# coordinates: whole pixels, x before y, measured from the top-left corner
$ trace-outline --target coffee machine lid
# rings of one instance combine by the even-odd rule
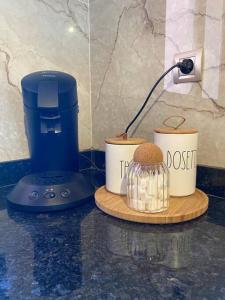
[[[77,104],[77,92],[76,81],[74,77],[66,73],[57,71],[40,71],[29,74],[22,79],[21,84],[22,88],[24,105],[30,108],[34,109],[51,108],[66,109],[71,107]]]

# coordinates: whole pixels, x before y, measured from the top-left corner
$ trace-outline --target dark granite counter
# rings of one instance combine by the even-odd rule
[[[210,196],[210,205],[208,213],[194,221],[178,225],[147,225],[131,223],[118,220],[104,214],[96,208],[93,201],[83,206],[65,211],[46,214],[35,214],[18,212],[7,208],[5,203],[6,195],[12,187],[8,186],[0,188],[0,300],[52,299],[56,300],[77,299],[155,299],[225,299],[225,200],[221,198]],[[104,174],[100,171],[93,170],[88,171],[96,187],[104,183]]]

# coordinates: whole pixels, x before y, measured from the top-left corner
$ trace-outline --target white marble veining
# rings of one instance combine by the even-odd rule
[[[213,166],[225,167],[225,121],[225,40],[224,36],[225,28],[225,0],[157,0],[114,0],[110,1],[98,0],[90,0],[91,56],[91,71],[93,130],[93,147],[102,149],[104,145],[104,138],[122,131],[142,104],[150,88],[159,77],[173,62],[173,54],[199,48],[204,48],[204,54],[203,77],[201,82],[184,84],[174,86],[172,80],[172,74],[168,75],[154,93],[139,121],[133,129],[135,135],[146,137],[152,140],[152,133],[154,128],[162,125],[163,120],[170,116],[179,115],[186,117],[186,126],[199,128],[199,140],[198,163]]]
[[[175,115],[183,115],[186,119],[186,126],[197,127],[200,131],[199,142],[198,162],[207,165],[225,167],[225,139],[224,135],[225,99],[225,0],[114,0],[110,1],[100,0],[9,0],[0,2],[0,154],[0,161],[24,158],[29,156],[24,129],[20,80],[26,74],[34,71],[46,69],[62,70],[75,76],[77,80],[80,111],[79,116],[79,133],[80,149],[92,147],[104,149],[104,138],[122,131],[143,102],[150,88],[155,81],[173,62],[173,55],[180,51],[186,51],[203,47],[204,53],[203,80],[199,83],[182,84],[175,86],[172,81],[172,74],[168,75],[154,93],[142,116],[133,128],[133,133],[137,136],[143,136],[152,139],[153,128],[160,126],[165,118]],[[89,61],[89,46],[91,51],[91,68]],[[89,29],[91,34],[91,39],[89,44]],[[90,11],[90,28],[89,25],[89,9]]]
[[[77,79],[78,85],[78,93],[80,110],[79,117],[79,142],[81,150],[91,146],[91,122],[90,99],[89,56],[89,23],[88,0],[22,0],[18,1],[14,0],[8,0],[0,2],[0,110],[0,161],[19,159],[28,157],[28,153],[27,144],[24,132],[22,104],[20,81],[23,76],[34,71],[46,69],[60,70],[71,74]]]

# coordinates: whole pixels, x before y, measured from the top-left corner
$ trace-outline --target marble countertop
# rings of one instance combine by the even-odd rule
[[[11,187],[0,188],[0,300],[52,299],[56,300],[79,299],[166,299],[225,299],[225,199],[210,196],[210,204],[208,213],[194,221],[178,225],[147,225],[131,223],[118,220],[106,215],[96,208],[93,201],[83,206],[66,211],[47,214],[35,214],[19,212],[7,209],[5,203],[6,196]],[[104,180],[102,172],[93,175],[96,185],[101,185]]]

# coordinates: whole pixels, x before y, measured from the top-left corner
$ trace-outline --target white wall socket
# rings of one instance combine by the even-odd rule
[[[175,63],[181,62],[185,59],[192,59],[194,63],[194,67],[191,73],[187,74],[182,73],[179,68],[174,69],[173,72],[173,77],[174,83],[179,84],[177,83],[194,82],[201,81],[202,69],[202,65],[203,49],[201,48],[199,49],[185,52],[181,53],[175,54],[174,59]]]

